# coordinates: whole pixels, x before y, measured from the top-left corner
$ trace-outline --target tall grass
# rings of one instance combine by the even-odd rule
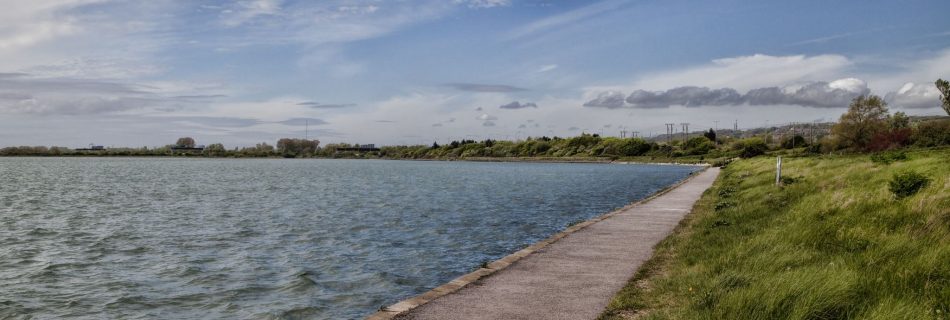
[[[874,319],[948,319],[950,310],[950,148],[906,153],[908,159],[887,164],[872,162],[867,155],[824,156],[784,159],[783,175],[791,177],[783,187],[774,186],[774,158],[762,157],[734,162],[723,170],[719,179],[705,194],[674,234],[660,244],[654,256],[614,299],[601,318],[608,319],[836,319],[849,318]],[[916,171],[933,180],[914,195],[898,199],[887,188],[895,172]]]

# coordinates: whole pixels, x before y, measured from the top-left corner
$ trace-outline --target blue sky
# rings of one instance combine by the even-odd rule
[[[950,21],[943,15],[950,7],[947,1],[910,1],[875,3],[860,1],[587,1],[501,0],[391,1],[200,1],[8,0],[0,17],[0,145],[58,145],[75,147],[93,143],[117,146],[156,146],[170,143],[180,136],[193,136],[201,143],[221,142],[234,147],[308,134],[325,142],[410,144],[466,138],[512,139],[543,135],[575,135],[585,131],[617,136],[622,129],[646,135],[664,132],[663,123],[691,122],[696,130],[739,121],[740,126],[835,120],[853,96],[867,93],[885,96],[893,109],[921,115],[941,114],[932,82],[939,77],[950,78]]]

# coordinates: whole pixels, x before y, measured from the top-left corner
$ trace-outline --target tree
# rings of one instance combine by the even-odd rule
[[[705,137],[711,141],[716,142],[716,132],[711,128],[706,132],[703,133],[704,137]]]
[[[708,153],[711,150],[715,148],[712,141],[707,138],[709,137],[693,137],[686,141],[683,147],[686,154],[693,155],[700,155]]]
[[[440,148],[440,146],[437,142],[433,142],[433,145],[432,143],[431,149],[436,149]]]
[[[190,148],[194,148],[196,144],[194,139],[190,137],[182,137],[177,140],[177,141],[175,145],[177,147]]]
[[[942,79],[938,79],[935,84],[938,89],[940,93],[940,99],[942,103],[942,107],[949,116],[950,114],[950,82]]]
[[[319,140],[295,139],[291,138],[282,138],[277,141],[277,148],[278,152],[287,157],[295,157],[299,155],[303,155],[312,154],[317,151],[319,144]]]
[[[837,136],[841,147],[847,148],[866,149],[874,136],[888,129],[889,125],[888,120],[888,111],[886,103],[883,99],[876,95],[862,96],[854,98],[849,107],[849,110],[840,117],[839,122],[832,127],[832,134]]]
[[[903,112],[896,112],[890,119],[890,123],[891,129],[900,129],[909,127],[910,123],[909,117]]]
[[[208,155],[209,156],[221,156],[225,155],[227,151],[223,144],[219,143],[209,144],[204,150],[204,153]]]
[[[796,134],[796,135],[789,137],[785,138],[781,143],[781,147],[785,149],[792,149],[798,147],[802,147],[806,146],[806,141],[804,137]]]

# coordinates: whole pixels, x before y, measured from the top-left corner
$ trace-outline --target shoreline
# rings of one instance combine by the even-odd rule
[[[7,158],[114,158],[141,159],[204,159],[235,160],[245,159],[292,160],[372,160],[395,161],[421,161],[444,162],[503,162],[514,163],[518,162],[529,163],[567,163],[590,164],[651,165],[667,165],[688,166],[709,167],[713,165],[708,162],[678,162],[660,161],[656,162],[644,161],[614,160],[599,158],[536,158],[504,157],[492,158],[488,157],[445,159],[416,159],[394,158],[363,158],[343,157],[339,158],[327,157],[294,158],[274,157],[222,157],[188,156],[132,155],[57,155],[53,156],[35,155],[18,155],[16,156],[0,156],[0,159]],[[666,158],[662,160],[670,160]]]
[[[709,166],[705,167],[692,173],[687,177],[661,189],[641,199],[609,212],[570,226],[544,239],[501,258],[485,264],[481,268],[453,279],[439,286],[417,295],[411,296],[381,308],[376,312],[366,317],[367,320],[389,320],[405,314],[411,310],[439,298],[458,291],[475,282],[505,269],[515,263],[571,234],[575,233],[598,222],[602,221],[657,198],[687,183],[707,170]]]

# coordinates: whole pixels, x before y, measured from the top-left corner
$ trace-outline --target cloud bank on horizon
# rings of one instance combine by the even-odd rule
[[[573,135],[581,131],[614,134],[617,128],[660,133],[667,122],[692,122],[698,129],[736,121],[751,127],[768,122],[834,120],[855,96],[879,94],[894,108],[916,115],[941,115],[934,79],[950,77],[950,22],[939,14],[950,9],[950,3],[936,0],[912,0],[906,3],[862,5],[858,13],[850,3],[772,3],[737,1],[724,13],[719,4],[676,1],[657,3],[617,0],[586,1],[512,0],[424,0],[393,2],[366,0],[284,0],[127,2],[114,0],[8,0],[0,14],[0,145],[161,145],[189,135],[204,143],[247,145],[310,133],[325,141],[388,144],[420,144],[457,139],[510,139],[544,135]],[[704,28],[712,22],[722,28]]]

